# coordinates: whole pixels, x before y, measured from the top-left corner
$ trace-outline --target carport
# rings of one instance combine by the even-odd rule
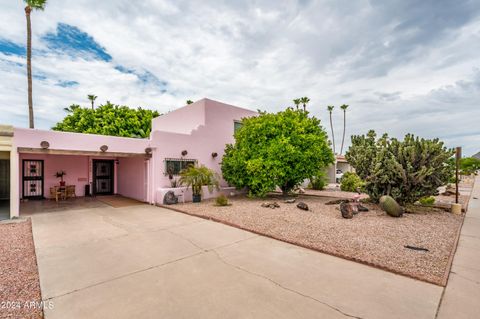
[[[148,180],[149,164],[151,156],[148,147],[148,140],[76,133],[19,129],[15,129],[15,145],[18,156],[18,170],[15,177],[18,181],[19,200],[21,200],[20,213],[22,213],[22,207],[31,206],[30,201],[50,199],[62,206],[81,203],[78,199],[108,195],[118,195],[144,202],[148,202]],[[92,200],[84,200],[86,204],[91,205]]]

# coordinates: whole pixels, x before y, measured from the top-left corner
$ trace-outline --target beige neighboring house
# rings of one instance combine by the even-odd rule
[[[480,160],[480,152],[477,153],[472,156],[472,157]]]
[[[19,187],[18,182],[18,178],[15,177],[18,171],[18,156],[16,151],[11,151],[14,149],[13,144],[13,140],[14,130],[12,126],[0,125],[0,220],[12,217],[18,217],[18,200],[14,200],[18,197],[18,191]],[[11,216],[10,212],[15,212]]]
[[[342,175],[346,172],[352,172],[354,171],[350,164],[346,160],[345,156],[341,155],[336,155],[336,160],[335,164],[330,166],[328,169],[328,177],[329,183],[338,183]]]

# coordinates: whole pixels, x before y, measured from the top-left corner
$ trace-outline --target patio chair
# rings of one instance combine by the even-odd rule
[[[57,203],[60,197],[61,198],[62,198],[64,193],[61,191],[59,187],[55,186],[54,187],[50,187],[50,198],[56,200]]]
[[[75,197],[76,199],[75,185],[67,185],[66,188],[66,198],[68,198]]]

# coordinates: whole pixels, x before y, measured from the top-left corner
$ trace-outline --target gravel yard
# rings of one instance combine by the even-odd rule
[[[324,205],[333,198],[328,197],[300,196],[296,202],[302,201],[308,204],[310,211],[302,211],[293,204],[284,203],[281,198],[251,199],[244,197],[230,198],[231,206],[217,207],[213,199],[195,203],[176,204],[170,207],[192,214],[207,217],[275,238],[337,256],[357,261],[425,281],[444,286],[450,267],[450,258],[456,244],[456,239],[464,217],[444,212],[437,212],[406,214],[400,218],[389,217],[374,204],[365,204],[371,211],[359,213],[352,219],[343,219],[337,205]],[[262,208],[261,203],[275,201],[280,204],[280,208]],[[428,252],[408,249],[406,245],[428,249]]]
[[[0,223],[0,318],[43,318],[43,313],[40,305],[41,297],[38,271],[34,247],[30,220],[11,223]]]

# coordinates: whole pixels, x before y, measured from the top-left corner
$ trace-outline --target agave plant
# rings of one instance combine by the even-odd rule
[[[187,190],[190,186],[192,188],[193,198],[193,202],[199,202],[201,199],[202,190],[202,186],[207,186],[210,193],[215,189],[219,189],[219,185],[218,178],[217,174],[212,170],[208,168],[203,165],[199,166],[190,166],[180,172],[180,176],[179,182],[187,187]]]

